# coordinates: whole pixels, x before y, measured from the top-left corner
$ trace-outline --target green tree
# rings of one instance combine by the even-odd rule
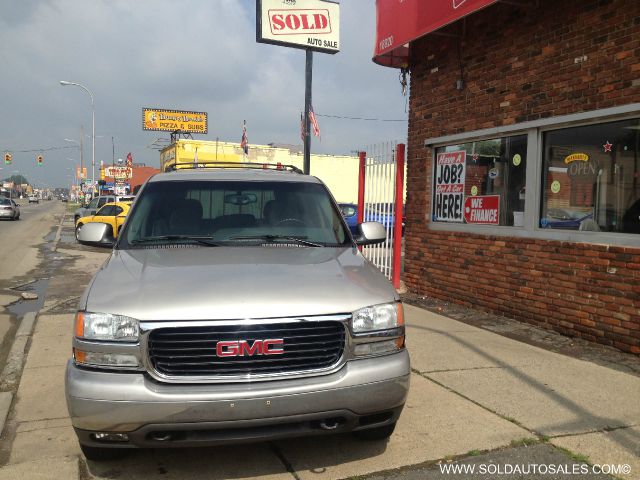
[[[16,185],[24,184],[28,184],[29,183],[27,179],[22,175],[19,174],[15,175],[15,174],[5,179],[4,182],[12,182]]]

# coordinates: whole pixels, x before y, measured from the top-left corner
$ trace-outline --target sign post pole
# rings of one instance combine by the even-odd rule
[[[306,49],[305,85],[305,104],[304,123],[305,127],[304,144],[304,159],[303,170],[304,174],[310,174],[310,156],[311,144],[310,119],[309,114],[312,102],[312,81],[313,59],[313,53],[311,49]]]

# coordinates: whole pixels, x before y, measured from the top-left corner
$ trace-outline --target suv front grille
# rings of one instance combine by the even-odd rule
[[[190,326],[181,327],[159,328],[151,330],[148,341],[149,360],[154,369],[162,375],[173,377],[273,375],[329,369],[339,362],[343,354],[345,343],[345,327],[338,321],[306,322],[265,323],[230,325]],[[256,340],[281,339],[283,344],[277,348],[283,350],[282,354],[267,355],[256,353],[249,355],[244,351],[242,356],[217,356],[217,342],[242,342],[255,349]],[[226,347],[224,353],[234,350]]]

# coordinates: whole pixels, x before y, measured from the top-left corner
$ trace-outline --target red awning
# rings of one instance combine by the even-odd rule
[[[373,61],[381,65],[398,68],[408,66],[408,44],[421,37],[470,14],[494,3],[499,0],[376,0],[377,17],[376,42]]]

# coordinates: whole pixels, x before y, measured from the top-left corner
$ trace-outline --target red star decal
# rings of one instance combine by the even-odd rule
[[[603,146],[604,148],[604,152],[611,152],[613,144],[607,141]]]
[[[472,158],[474,162],[478,160],[479,156],[479,154],[475,153],[477,154],[473,154],[472,157]]]

